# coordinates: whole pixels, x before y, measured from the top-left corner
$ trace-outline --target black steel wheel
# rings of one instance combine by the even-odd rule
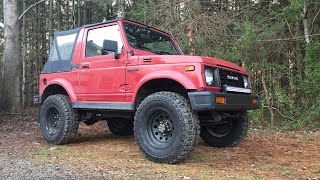
[[[133,119],[121,118],[114,118],[107,120],[107,122],[109,129],[114,135],[121,136],[128,136],[133,135]]]
[[[58,131],[60,127],[60,117],[59,112],[56,108],[56,107],[52,106],[54,107],[49,108],[49,110],[47,112],[46,117],[47,121],[45,121],[45,127],[48,132],[48,133],[52,134],[56,134]]]
[[[247,112],[241,112],[237,113],[239,114],[238,118],[229,119],[220,124],[208,126],[202,126],[200,135],[201,137],[207,145],[214,147],[230,147],[238,145],[245,137],[247,133],[248,127],[248,123]]]
[[[159,109],[154,108],[150,113],[149,112],[146,118],[147,120],[145,125],[146,131],[147,129],[147,134],[146,134],[152,142],[154,146],[156,146],[160,148],[164,148],[170,145],[171,142],[173,138],[175,127],[174,129],[174,124],[173,119],[169,112],[164,109],[159,108]]]
[[[39,118],[41,132],[46,141],[51,144],[64,144],[69,142],[76,134],[79,126],[79,122],[76,115],[74,114],[69,98],[65,95],[58,94],[56,95],[52,95],[47,98],[44,102],[40,109],[40,113]]]
[[[147,158],[158,163],[176,163],[185,159],[193,150],[197,143],[199,132],[199,120],[191,108],[187,100],[182,96],[178,94],[170,92],[160,92],[149,95],[142,101],[137,110],[135,117],[134,129],[137,142],[140,148]]]

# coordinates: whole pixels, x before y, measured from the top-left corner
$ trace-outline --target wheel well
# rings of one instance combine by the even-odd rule
[[[40,102],[44,102],[46,98],[50,96],[50,95],[59,94],[67,95],[68,97],[68,94],[66,90],[61,86],[56,84],[52,84],[54,85],[49,85],[44,91],[42,95],[42,101]]]
[[[136,107],[140,104],[143,99],[147,97],[147,96],[156,92],[165,91],[174,92],[179,94],[187,98],[188,96],[188,90],[183,87],[180,83],[174,80],[161,78],[163,79],[157,79],[151,80],[142,85],[138,91],[135,100],[135,105]]]

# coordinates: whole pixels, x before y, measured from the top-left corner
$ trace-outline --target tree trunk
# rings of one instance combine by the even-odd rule
[[[80,27],[81,25],[81,11],[80,0],[78,0],[77,3],[77,27]]]
[[[0,105],[2,109],[12,111],[17,111],[21,109],[20,98],[21,71],[20,66],[20,42],[19,37],[20,33],[18,5],[18,0],[3,0],[4,4],[3,8],[4,12],[4,49],[3,53],[4,63],[4,92],[3,101]]]
[[[60,31],[61,29],[61,23],[62,19],[61,12],[61,0],[58,0],[57,3],[57,14],[58,18],[57,25],[57,30]]]
[[[191,55],[195,55],[195,47],[193,41],[193,24],[191,19],[188,23],[188,27],[187,28],[188,32],[187,34],[188,38],[188,42],[190,49],[188,54]]]
[[[308,44],[310,43],[309,32],[308,28],[307,13],[307,6],[305,1],[304,3],[302,19],[304,31],[304,35],[306,43]]]
[[[274,125],[274,113],[272,107],[271,95],[270,94],[267,87],[266,83],[265,76],[264,72],[261,72],[262,76],[261,78],[263,89],[265,96],[265,101],[270,114],[270,127],[272,128]]]
[[[125,18],[125,0],[118,0],[118,8],[119,6],[118,11],[118,16],[122,18]]]
[[[27,46],[26,37],[26,16],[23,16],[22,39],[23,46],[22,55],[22,82],[21,86],[22,96],[22,105],[25,109],[26,103],[26,57],[27,49],[26,51]],[[26,9],[26,0],[23,0],[23,11],[27,10]]]
[[[84,13],[83,17],[84,15],[83,22],[84,24],[88,24],[88,5],[87,0],[84,0]]]
[[[53,0],[49,0],[49,31],[50,45],[52,45],[53,41]]]
[[[75,10],[75,0],[72,0],[72,28],[75,28],[76,26]]]

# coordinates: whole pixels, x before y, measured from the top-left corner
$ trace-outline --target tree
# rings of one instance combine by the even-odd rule
[[[20,41],[19,37],[20,33],[19,19],[18,2],[17,0],[4,0],[3,11],[4,9],[4,49],[3,53],[4,69],[4,87],[2,101],[0,105],[2,109],[11,111],[15,111],[20,110],[21,105],[20,100],[21,69],[20,68]]]

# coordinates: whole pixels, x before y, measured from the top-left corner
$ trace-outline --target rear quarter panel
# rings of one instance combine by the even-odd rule
[[[59,85],[63,87],[67,92],[72,103],[77,101],[76,93],[75,95],[76,90],[79,86],[78,76],[78,72],[72,71],[70,72],[64,72],[48,74],[42,74],[40,75],[39,90],[40,95],[42,95],[44,91],[48,86],[53,85]]]

